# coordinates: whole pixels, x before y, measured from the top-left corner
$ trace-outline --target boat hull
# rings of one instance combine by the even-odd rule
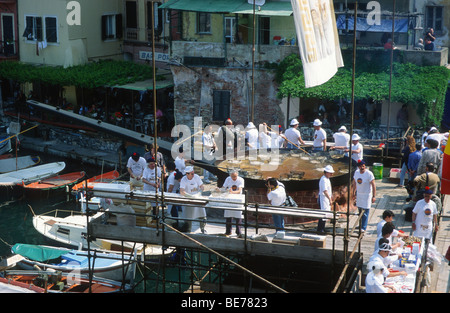
[[[73,185],[80,181],[85,175],[85,171],[75,172],[59,175],[54,176],[35,182],[26,185],[22,185],[25,190],[30,191],[42,191],[53,190],[64,189]]]
[[[7,173],[13,171],[29,168],[36,165],[40,163],[40,158],[37,156],[23,156],[21,157],[0,159],[0,174]]]
[[[0,174],[0,186],[13,186],[24,183],[26,184],[38,181],[56,175],[64,169],[66,165],[65,162],[55,162],[41,165],[37,165],[30,168],[20,170],[2,174]]]
[[[123,281],[130,282],[134,280],[135,268],[134,258],[126,254],[122,255],[115,253],[98,250],[92,250],[88,256],[88,251],[77,251],[60,247],[54,247],[18,244],[12,246],[12,252],[25,258],[18,263],[19,267],[26,270],[33,270],[37,267],[42,270],[50,270],[59,271],[67,275],[73,272],[84,275],[88,275],[90,271],[95,277],[99,277],[118,281]],[[41,258],[36,258],[39,260],[34,260],[29,257],[29,249],[32,253],[38,250],[38,256],[45,255],[46,250],[54,251],[57,253],[62,253],[60,264],[53,263],[49,260],[45,261]]]
[[[47,293],[109,293],[130,292],[133,288],[128,284],[124,284],[121,282],[100,278],[94,278],[90,279],[89,276],[72,273],[68,275],[57,272],[49,271],[27,271],[15,270],[5,272],[4,277],[5,279],[19,282],[24,286],[28,286],[31,288],[40,288],[41,291]]]

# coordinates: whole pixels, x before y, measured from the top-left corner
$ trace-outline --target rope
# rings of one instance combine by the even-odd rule
[[[12,138],[17,136],[30,130],[40,125],[41,124],[36,124],[38,125],[35,125],[32,127],[17,134],[15,134],[1,141],[0,142],[1,143],[2,143]]]
[[[251,275],[267,284],[280,291],[284,293],[288,293],[287,291],[283,289],[269,281],[260,276],[259,276],[246,268],[228,258],[213,250],[196,240],[179,231],[166,223],[161,221],[160,223],[179,234],[187,239],[192,241],[197,244],[203,248],[220,257],[231,263],[237,267]]]
[[[2,242],[9,247],[12,247],[12,245],[8,243],[3,239],[0,237],[0,241]]]

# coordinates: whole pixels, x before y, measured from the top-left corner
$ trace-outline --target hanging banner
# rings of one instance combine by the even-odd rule
[[[440,189],[441,194],[446,194],[446,195],[450,194],[450,143],[447,142],[445,147],[443,156],[442,161],[442,170],[441,187],[441,191]]]
[[[299,47],[305,79],[305,86],[308,88],[320,85],[326,82],[336,74],[338,68],[343,66],[342,54],[340,48],[333,3],[332,0],[291,0],[297,37],[299,42]]]

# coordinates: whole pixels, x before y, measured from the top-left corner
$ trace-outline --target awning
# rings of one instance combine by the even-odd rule
[[[241,5],[243,4],[243,0],[171,0],[158,7],[164,9],[169,9],[185,11],[203,12],[214,13],[230,13],[237,9]]]
[[[142,91],[153,90],[153,81],[154,80],[150,79],[149,80],[139,81],[127,84],[111,86],[113,88],[118,88],[132,90],[138,91]],[[167,79],[163,81],[156,81],[156,89],[161,89],[174,86],[174,83],[172,79]]]
[[[357,18],[357,24],[356,29],[357,31],[372,32],[392,32],[392,20],[381,19],[381,25],[369,25],[366,18]],[[395,27],[394,31],[397,33],[406,33],[408,30],[408,21],[407,17],[402,19],[395,19]],[[345,30],[346,28],[346,22],[345,15],[338,15],[336,21],[338,29]],[[354,30],[354,17],[350,15],[347,15],[348,30]]]
[[[255,15],[274,16],[291,16],[293,13],[291,2],[267,2],[262,6],[256,5],[255,10]],[[231,13],[246,14],[253,14],[253,5],[247,2],[240,5],[238,9]]]
[[[248,14],[253,14],[253,4],[249,4],[247,0],[170,0],[158,8],[186,11],[205,12],[212,13],[225,13]],[[290,16],[293,12],[292,7],[290,2],[266,2],[263,6],[258,6],[257,4],[255,13],[256,15],[275,16]]]

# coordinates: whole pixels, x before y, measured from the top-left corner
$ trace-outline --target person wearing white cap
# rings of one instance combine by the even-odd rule
[[[366,289],[366,293],[391,293],[396,292],[394,287],[390,286],[384,285],[385,277],[384,278],[385,267],[379,262],[374,261],[369,263],[367,267],[369,271],[366,277],[365,284]]]
[[[245,184],[244,178],[240,177],[237,169],[232,169],[230,172],[230,176],[226,178],[224,184],[223,182],[222,188],[224,188],[231,194],[241,194]],[[229,236],[232,232],[232,225],[233,219],[235,219],[236,225],[236,234],[238,237],[242,237],[241,228],[242,221],[243,217],[241,211],[233,210],[224,210],[224,216],[226,219],[226,231],[225,235]]]
[[[315,119],[313,123],[313,126],[315,130],[313,144],[313,150],[311,151],[326,151],[326,144],[327,136],[325,130],[321,127],[322,123],[319,119]]]
[[[284,134],[286,138],[287,142],[287,146],[285,146],[289,149],[299,149],[300,144],[305,144],[304,140],[303,142],[299,129],[298,131],[299,122],[295,118],[290,122],[290,127],[286,130]]]
[[[377,263],[383,268],[383,275],[385,278],[390,277],[394,277],[402,275],[406,276],[408,274],[404,271],[389,271],[388,268],[389,264],[393,262],[394,258],[389,257],[392,252],[392,248],[389,243],[389,240],[385,238],[378,239],[378,250],[373,253],[369,260],[368,264],[372,264]]]
[[[330,179],[335,171],[331,165],[327,165],[324,169],[324,173],[319,182],[319,198],[318,198],[321,211],[331,211],[332,197],[332,188]],[[326,219],[319,219],[317,228],[317,232],[325,232]]]
[[[206,124],[204,128],[204,131],[202,135],[203,150],[204,156],[205,154],[210,161],[217,147],[212,132],[212,127],[210,124]],[[207,170],[203,168],[203,172],[204,182],[207,184],[211,183],[209,182],[210,177],[213,181],[215,179],[214,175]]]
[[[187,166],[185,170],[186,174],[180,181],[180,195],[193,195],[198,193],[204,190],[204,185],[199,175],[195,174],[193,166]],[[206,211],[204,207],[183,206],[182,210],[184,214],[184,218],[189,219],[202,219],[200,226],[202,233],[205,233],[206,217]],[[189,232],[191,231],[192,221],[188,219],[187,223]]]
[[[433,190],[427,186],[425,187],[424,198],[418,201],[417,202],[412,212],[412,223],[413,235],[417,237],[423,237],[432,240],[434,232],[439,230],[437,220],[437,216],[438,212],[435,202],[431,200],[433,194]]]
[[[255,126],[253,122],[249,122],[245,130],[245,136],[246,148],[250,150],[253,149],[258,149],[258,138],[259,133]]]
[[[334,133],[333,136],[335,143],[334,147],[331,147],[330,150],[335,150],[339,151],[343,153],[347,149],[349,148],[350,139],[350,135],[347,132],[347,130],[345,126],[341,126],[338,130],[338,132]]]
[[[360,138],[361,137],[357,134],[353,134],[352,137],[352,159],[356,161],[357,163],[359,160],[363,160],[363,147],[361,143],[359,142]],[[346,149],[347,153],[349,150],[350,149]]]

